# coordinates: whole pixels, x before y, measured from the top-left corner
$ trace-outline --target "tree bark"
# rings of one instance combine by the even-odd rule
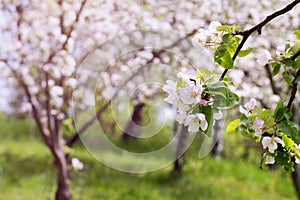
[[[213,134],[212,132],[213,141],[213,145],[211,153],[211,155],[215,157],[220,155],[223,149],[223,139],[222,135],[223,133],[221,132],[222,128],[223,120],[216,120],[215,124],[213,128]]]
[[[136,105],[135,104],[134,109],[131,118],[131,119],[128,123],[125,130],[122,135],[122,140],[125,141],[126,141],[131,138],[134,138],[139,135],[140,131],[140,127],[142,119],[142,111],[145,105],[144,103],[140,103]]]
[[[300,200],[300,169],[297,165],[296,163],[294,167],[295,170],[291,175],[295,189],[297,194],[298,200]]]
[[[176,123],[177,125],[176,130],[177,128],[176,135],[177,139],[176,154],[175,153],[176,159],[174,163],[173,172],[175,172],[177,174],[181,174],[183,170],[184,162],[184,152],[186,149],[186,147],[188,139],[188,131],[186,126],[180,125]]]
[[[57,200],[70,200],[72,196],[71,195],[69,188],[70,182],[71,181],[70,176],[70,170],[69,165],[68,154],[65,153],[63,148],[64,146],[64,141],[61,130],[61,123],[60,121],[56,119],[55,122],[55,133],[52,134],[53,144],[51,148],[52,154],[53,154],[56,167],[57,171],[57,188],[55,198]]]
[[[70,200],[71,198],[71,194],[69,190],[70,180],[70,175],[69,171],[68,162],[66,155],[60,150],[59,151],[55,153],[55,162],[57,170],[57,180],[58,180],[56,193],[55,198],[57,200]]]

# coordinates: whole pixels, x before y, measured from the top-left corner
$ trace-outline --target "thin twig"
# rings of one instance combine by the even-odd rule
[[[269,78],[272,90],[275,95],[280,95],[279,91],[275,84],[272,74],[270,67],[270,65],[268,64],[266,64],[265,67],[267,74],[268,78]]]
[[[293,82],[291,94],[287,107],[290,111],[293,102],[295,98],[297,91],[297,83],[295,82],[296,78],[300,76],[300,68],[297,72],[297,76],[295,78]]]

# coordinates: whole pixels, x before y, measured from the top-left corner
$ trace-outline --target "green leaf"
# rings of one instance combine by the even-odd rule
[[[233,56],[239,44],[240,40],[241,39],[236,36],[232,37],[230,37],[230,40],[226,43],[227,49],[227,51],[231,54],[229,55]]]
[[[275,116],[278,111],[279,109],[280,108],[284,107],[284,104],[281,100],[277,105],[274,111],[274,114]]]
[[[280,70],[281,66],[281,64],[277,62],[275,62],[272,64],[273,70],[273,72],[272,72],[274,76],[278,74]]]
[[[232,69],[233,67],[233,61],[231,56],[227,49],[226,45],[222,45],[218,47],[215,53],[214,58],[215,62],[218,63],[218,64],[226,69]]]
[[[218,95],[223,97],[226,98],[225,94],[221,92],[209,90],[209,91],[206,92],[212,95],[216,95],[214,96]]]
[[[276,125],[279,130],[283,133],[284,133],[288,136],[292,138],[294,141],[298,141],[299,139],[299,134],[297,129],[293,122],[292,122],[288,120],[284,120],[282,121]]]
[[[288,135],[284,134],[282,137],[282,141],[284,142],[284,147],[288,150],[293,149],[294,145],[294,141],[290,138],[286,136]]]
[[[217,89],[223,88],[223,89],[227,88],[227,85],[222,81],[217,80],[217,81],[214,79],[209,79],[211,80],[207,80],[207,85],[209,90],[215,91]]]
[[[294,170],[294,162],[290,162],[286,163],[286,165],[284,167],[284,169],[288,172],[293,172]]]
[[[287,58],[283,60],[282,63],[287,66],[289,67],[292,66],[293,62],[291,58]]]
[[[238,57],[244,57],[250,54],[253,50],[253,48],[249,48],[245,50],[241,50],[238,55]]]
[[[226,31],[230,30],[230,26],[224,25],[220,26],[219,26],[215,29],[218,31]]]
[[[214,101],[214,107],[218,109],[227,109],[231,108],[237,104],[239,100],[239,97],[229,89],[227,85],[222,81],[218,81],[216,82],[211,82],[207,83],[207,87],[208,91],[206,92],[210,93],[213,97]]]
[[[239,98],[238,95],[237,95],[229,90],[230,89],[226,89],[224,94],[225,94],[226,97],[220,95],[216,95],[212,98],[214,98],[214,104],[212,105],[218,109],[229,109],[233,107],[239,102]]]
[[[266,121],[270,118],[272,117],[273,111],[271,110],[266,109],[259,111],[257,114],[258,117],[264,121]]]
[[[294,62],[293,61],[292,67],[295,69],[299,69],[300,67],[300,56],[298,56]]]
[[[289,119],[289,117],[288,112],[289,112],[288,108],[284,107],[279,108],[278,110],[274,115],[275,118],[278,122],[284,119],[284,118]]]
[[[276,107],[275,111],[274,112],[274,117],[277,122],[279,122],[284,119],[289,120],[291,116],[291,114],[288,108],[285,107],[283,102],[279,102]]]
[[[288,152],[283,151],[279,151],[276,156],[275,159],[277,163],[283,166],[287,164],[289,161],[290,163],[290,157]]]
[[[295,80],[294,82],[297,83],[300,81],[300,76],[298,76]]]
[[[206,120],[208,124],[208,128],[203,132],[210,137],[211,137],[213,128],[213,123],[214,119],[213,118],[213,114],[212,107],[210,106],[203,106],[202,108],[202,112],[205,116]]]
[[[286,83],[291,86],[293,83],[294,78],[292,74],[291,75],[288,71],[284,71],[282,75],[283,75],[283,78]]]
[[[272,110],[268,110],[266,109],[261,111],[260,110],[257,114],[257,117],[263,120],[265,125],[270,126],[274,125],[273,111]]]
[[[220,45],[217,49],[215,53],[215,57],[220,57],[220,58],[224,56],[227,51],[227,49],[226,45],[222,44],[223,45]]]
[[[228,124],[228,125],[226,129],[226,133],[228,134],[229,133],[235,132],[236,129],[239,124],[240,124],[241,120],[239,119],[235,119],[237,120],[234,120]]]

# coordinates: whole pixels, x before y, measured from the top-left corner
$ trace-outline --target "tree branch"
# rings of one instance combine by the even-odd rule
[[[291,110],[293,102],[295,99],[297,92],[298,87],[298,83],[296,81],[297,78],[300,77],[300,69],[298,69],[296,77],[295,77],[293,82],[291,96],[288,103],[287,107],[290,111]]]
[[[249,29],[244,31],[236,32],[235,35],[239,35],[243,36],[243,38],[241,42],[237,48],[232,58],[233,62],[235,61],[238,55],[245,43],[252,34],[257,31],[260,35],[263,27],[271,21],[279,16],[284,14],[288,12],[293,9],[296,5],[300,3],[300,0],[295,0],[282,9],[277,11],[272,14],[268,16],[261,22],[255,26]],[[223,80],[228,71],[228,69],[225,69],[220,77],[220,80]]]
[[[43,123],[39,114],[39,112],[36,105],[36,101],[29,91],[29,87],[28,86],[23,80],[21,76],[7,61],[3,60],[0,60],[5,63],[11,71],[13,75],[19,83],[20,85],[23,89],[26,95],[31,106],[34,119],[36,121],[37,125],[38,128],[45,142],[50,148],[52,145],[51,141],[49,137],[50,136],[50,132],[46,129]]]
[[[95,122],[108,107],[113,99],[117,95],[118,91],[116,92],[115,92],[111,99],[98,110],[95,116],[85,123],[77,132],[74,136],[69,139],[66,143],[67,146],[72,147],[80,137],[88,128],[90,126]],[[173,47],[181,41],[192,35],[196,33],[197,30],[192,30],[191,32],[187,34],[182,38],[179,39],[175,42],[169,46],[165,48],[158,51],[159,52],[152,53],[155,55],[149,60],[148,60],[146,65],[152,62],[154,59],[155,58],[159,57],[159,55],[165,51],[165,49],[171,48]],[[142,68],[142,67],[129,77],[118,89],[119,90],[129,81],[136,75],[139,73]],[[88,56],[88,54],[85,55]],[[80,61],[83,62],[83,60]]]
[[[288,102],[287,107],[290,111],[292,106],[292,105],[296,95],[298,87],[298,82],[296,82],[297,78],[300,77],[300,68],[299,70],[298,68],[297,73],[293,81],[292,89],[290,98]],[[291,58],[293,61],[297,59],[298,56],[300,56],[300,50],[296,52]]]
[[[270,67],[269,63],[268,65],[267,63],[264,67],[265,67],[267,74],[268,78],[269,78],[272,90],[275,95],[280,95],[280,93],[278,89],[275,84],[274,80],[273,79],[272,73]]]
[[[300,50],[298,50],[291,58],[291,60],[295,61],[297,58],[298,57],[300,56]]]
[[[143,66],[141,66],[136,72],[131,75],[128,79],[124,81],[120,87],[118,89],[113,95],[108,102],[107,102],[97,111],[95,116],[85,123],[77,132],[74,136],[67,141],[66,145],[70,147],[72,147],[74,144],[85,131],[95,122],[108,107],[111,103],[112,101],[117,95],[120,90],[134,77],[143,69]],[[147,61],[146,66],[154,60],[157,56],[153,56],[150,60]],[[162,51],[161,49],[160,52]]]

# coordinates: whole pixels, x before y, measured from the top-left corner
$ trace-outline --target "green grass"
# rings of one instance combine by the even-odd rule
[[[72,171],[72,183],[71,187],[74,199],[94,200],[108,199],[112,200],[116,199],[129,200],[151,199],[160,200],[193,200],[202,199],[206,200],[259,199],[296,199],[296,197],[290,177],[280,169],[275,171],[261,170],[258,163],[254,161],[240,160],[236,156],[232,157],[227,154],[235,151],[226,146],[224,157],[218,160],[210,157],[199,159],[197,155],[198,154],[200,138],[198,137],[188,152],[185,161],[184,171],[182,176],[176,176],[171,173],[172,165],[161,170],[155,172],[143,174],[130,174],[121,172],[105,167],[92,156],[79,144],[75,148],[74,156],[78,157],[85,165],[84,171]],[[37,199],[53,199],[53,195],[55,190],[55,172],[52,166],[52,159],[48,150],[42,143],[39,137],[32,138],[28,131],[28,121],[10,120],[0,120],[0,135],[2,139],[0,147],[0,200],[8,200],[22,199],[26,200]]]

